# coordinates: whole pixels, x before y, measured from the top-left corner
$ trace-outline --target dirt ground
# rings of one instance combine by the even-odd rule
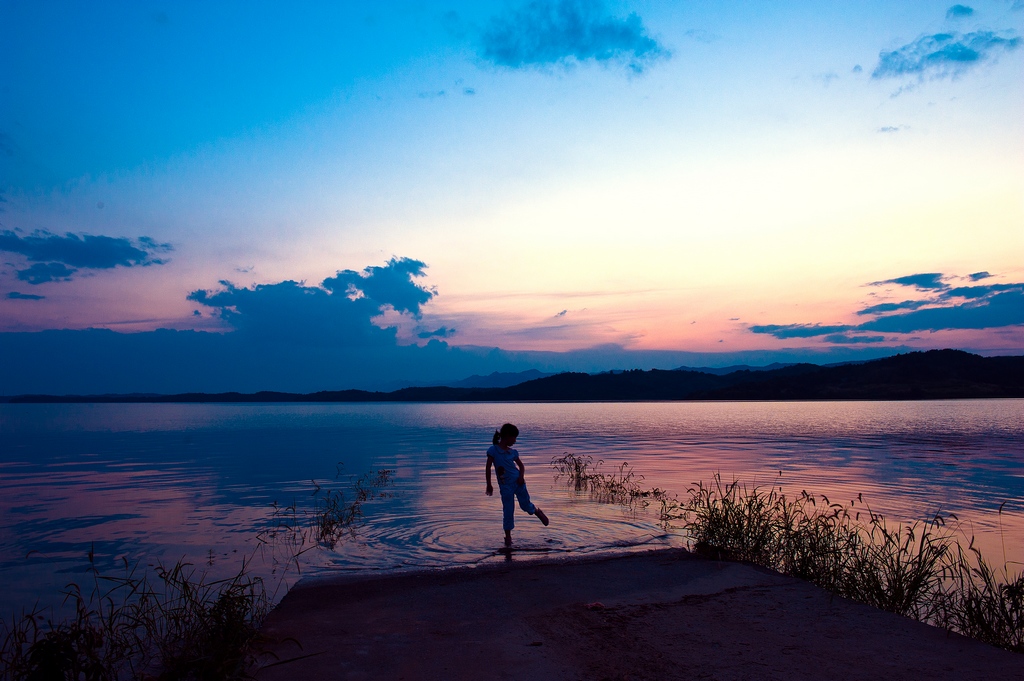
[[[273,643],[256,676],[262,681],[302,679],[500,679],[628,681],[672,679],[753,680],[819,678],[832,680],[971,679],[1024,679],[1024,658],[899,616],[829,595],[815,586],[748,565],[707,560],[680,550],[662,550],[611,558],[552,562],[513,562],[498,566],[429,571],[377,578],[323,580],[295,587],[267,619],[262,631]]]

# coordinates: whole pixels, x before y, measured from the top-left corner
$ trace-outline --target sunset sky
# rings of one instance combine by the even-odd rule
[[[766,361],[797,351],[827,358],[951,346],[996,355],[1024,351],[1024,0],[973,2],[599,2],[595,0],[353,3],[28,2],[1,0],[0,19],[0,348],[36,348],[36,331],[102,328],[149,338],[157,328],[280,337],[279,348],[296,347],[317,334],[334,347],[436,346],[567,352],[594,349],[704,353],[706,364],[728,364],[750,350]],[[8,377],[6,390],[59,389]]]

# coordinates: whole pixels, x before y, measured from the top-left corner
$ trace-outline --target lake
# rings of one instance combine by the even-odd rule
[[[271,505],[308,510],[315,484],[337,488],[368,472],[387,467],[395,472],[389,498],[367,502],[364,522],[332,550],[309,551],[301,562],[303,576],[481,564],[505,559],[496,552],[502,541],[500,500],[484,495],[484,455],[494,429],[509,420],[522,429],[518,444],[533,499],[552,519],[548,528],[517,510],[516,559],[636,550],[685,544],[682,534],[659,528],[656,517],[574,495],[553,480],[550,458],[569,452],[604,460],[606,470],[627,460],[647,483],[682,495],[697,480],[709,480],[714,473],[751,484],[779,484],[789,494],[805,489],[843,503],[861,494],[870,506],[893,520],[910,521],[953,512],[994,564],[1024,559],[1024,400],[962,400],[921,402],[768,402],[369,404],[205,404],[0,405],[0,581],[0,616],[9,617],[17,608],[58,604],[60,589],[70,582],[87,582],[90,550],[100,572],[115,573],[125,561],[142,566],[184,558],[214,576],[233,574],[248,555],[252,571],[285,588],[299,575],[282,560],[274,561],[256,536],[282,520]]]

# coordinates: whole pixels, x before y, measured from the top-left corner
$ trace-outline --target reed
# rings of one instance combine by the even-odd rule
[[[603,460],[596,461],[590,456],[566,452],[561,456],[551,458],[551,465],[555,470],[555,482],[561,481],[577,494],[586,494],[597,502],[618,504],[631,512],[647,510],[652,504],[657,504],[659,523],[667,530],[684,517],[684,509],[678,498],[659,488],[645,488],[643,484],[644,476],[636,473],[626,461],[609,473],[602,472]]]
[[[556,471],[555,480],[564,480],[566,485],[578,492],[587,491],[591,488],[591,482],[596,474],[596,468],[604,464],[603,460],[599,460],[595,463],[592,456],[586,455],[581,456],[566,452],[562,457],[552,457],[550,464]]]
[[[316,543],[329,549],[333,549],[346,531],[352,531],[357,521],[363,517],[363,505],[368,501],[375,498],[388,498],[391,494],[388,489],[392,483],[393,470],[381,469],[374,473],[368,473],[354,482],[350,491],[343,489],[325,489],[313,482],[315,488],[313,493],[314,505],[311,515],[310,525],[313,529],[313,537]],[[338,477],[342,473],[339,467]]]
[[[647,488],[643,486],[644,476],[637,473],[628,463],[624,462],[607,474],[599,469],[604,464],[603,460],[594,461],[590,455],[579,456],[571,453],[565,453],[562,457],[552,457],[551,465],[556,471],[555,479],[564,481],[566,485],[578,493],[588,493],[591,498],[603,503],[615,503],[631,509],[647,509],[653,501],[664,504],[668,502],[667,492],[659,488]]]
[[[92,548],[88,554],[91,583],[87,588],[73,582],[64,589],[65,604],[74,614],[60,618],[37,610],[0,622],[0,681],[47,681],[51,679],[97,681],[126,679],[197,680],[246,679],[261,653],[259,628],[284,582],[283,571],[276,588],[271,592],[261,577],[251,575],[247,558],[237,573],[226,579],[213,579],[182,559],[168,568],[160,564],[151,572],[124,560],[123,574],[103,575],[95,568]],[[272,505],[268,527],[258,533],[257,554],[270,556],[276,574],[278,563],[300,567],[300,556],[314,548],[332,548],[348,533],[354,532],[367,501],[387,496],[394,471],[383,469],[353,481],[349,488],[324,489],[314,483],[312,510]]]
[[[974,546],[969,546],[966,550],[958,545],[950,579],[951,585],[942,595],[937,606],[936,621],[940,626],[1015,652],[1024,653],[1024,571],[1010,572],[1005,563],[1001,570],[994,569]]]

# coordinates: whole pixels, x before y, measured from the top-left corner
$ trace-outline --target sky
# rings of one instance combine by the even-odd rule
[[[916,349],[956,347],[988,355],[1024,352],[1024,2],[684,2],[569,0],[356,3],[28,2],[0,0],[0,350],[13,360],[0,369],[3,393],[383,387],[507,370],[588,370],[859,359]]]

